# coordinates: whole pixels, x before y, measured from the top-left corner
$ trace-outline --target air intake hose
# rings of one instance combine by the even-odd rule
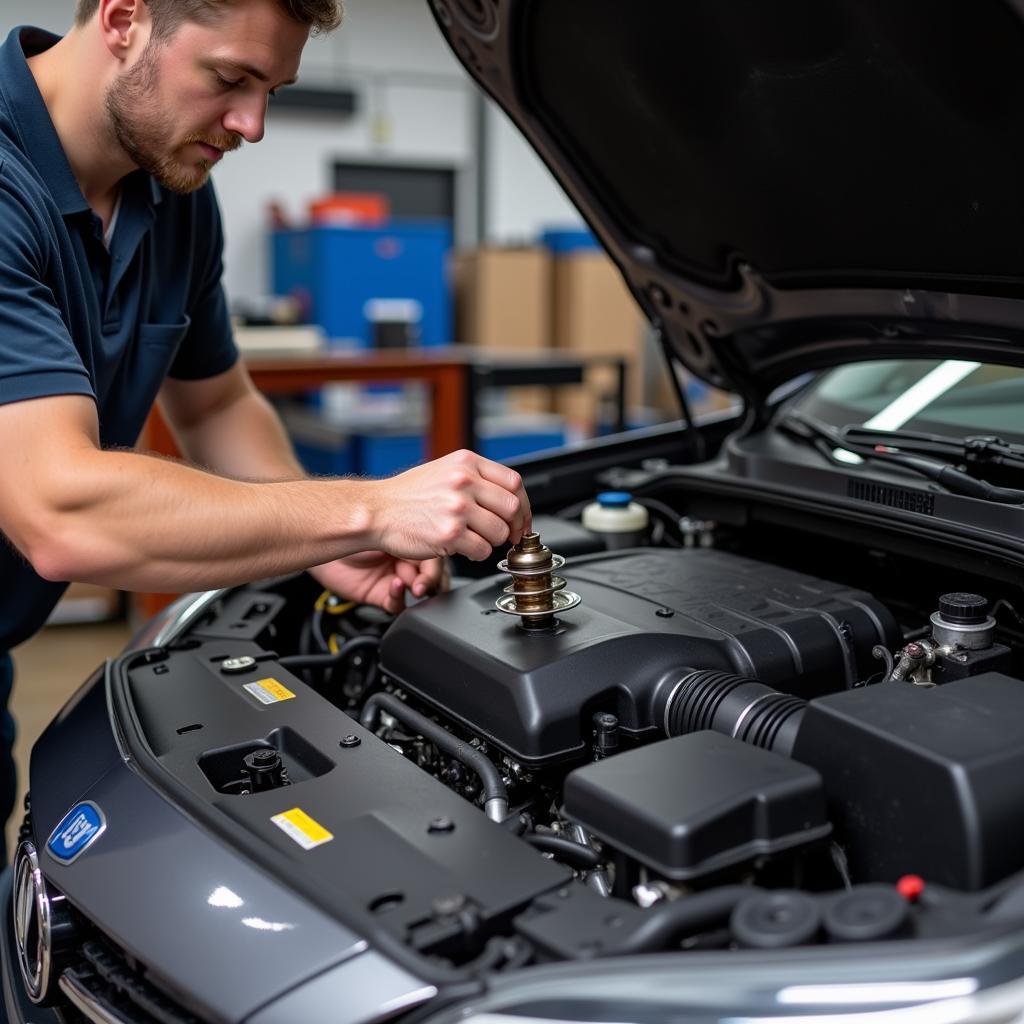
[[[731,673],[714,670],[696,670],[688,673],[667,691],[667,697],[659,699],[658,718],[662,722],[667,736],[674,736],[705,730],[712,730],[741,740],[755,746],[791,757],[793,748],[807,704],[803,699],[781,693],[755,680]]]

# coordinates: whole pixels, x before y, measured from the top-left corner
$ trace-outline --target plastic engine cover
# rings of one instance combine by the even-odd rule
[[[562,617],[553,631],[529,632],[493,606],[509,578],[492,576],[406,610],[386,633],[380,652],[386,675],[529,766],[577,757],[589,742],[591,715],[600,710],[617,714],[622,730],[635,736],[662,730],[652,711],[659,688],[673,687],[688,669],[721,669],[756,678],[785,692],[808,698],[846,689],[878,668],[870,653],[875,644],[897,647],[900,634],[890,613],[872,595],[721,551],[658,549],[591,556],[574,560],[561,571],[583,602]]]

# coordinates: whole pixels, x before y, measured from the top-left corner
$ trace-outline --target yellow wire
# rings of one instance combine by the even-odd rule
[[[351,601],[334,604],[329,603],[335,596],[331,591],[325,590],[320,594],[315,603],[315,610],[321,612],[326,612],[327,614],[336,615],[344,614],[356,606],[356,602]]]

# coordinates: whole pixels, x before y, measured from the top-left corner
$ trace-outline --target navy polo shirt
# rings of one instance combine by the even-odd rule
[[[53,45],[58,37],[34,28],[14,29],[0,49],[0,404],[58,395],[85,395],[96,402],[102,446],[133,447],[164,378],[201,379],[227,371],[237,358],[221,282],[223,239],[218,207],[210,184],[187,196],[176,196],[139,170],[122,180],[120,210],[108,254],[102,239],[102,224],[85,201],[25,59]],[[40,627],[66,585],[44,581],[0,535],[0,653],[23,641]],[[17,445],[19,439],[4,437],[0,443]],[[0,487],[18,486],[17,480],[6,480]]]

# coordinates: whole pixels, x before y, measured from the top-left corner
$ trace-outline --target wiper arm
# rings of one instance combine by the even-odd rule
[[[845,449],[865,459],[887,462],[898,465],[924,476],[940,484],[952,493],[1007,504],[1024,504],[1024,490],[998,487],[934,458],[913,454],[884,445],[875,440],[865,443],[851,439],[852,431],[840,431],[816,422],[796,413],[790,413],[780,421],[779,426],[788,435],[809,443],[831,461],[849,467],[834,456],[835,449]],[[892,438],[893,433],[868,431],[873,435],[878,434]]]
[[[883,445],[896,448],[904,452],[954,459],[978,467],[993,465],[1024,470],[1024,445],[1009,443],[995,436],[984,435],[961,438],[909,431],[885,430],[850,426],[838,432],[851,444]]]

